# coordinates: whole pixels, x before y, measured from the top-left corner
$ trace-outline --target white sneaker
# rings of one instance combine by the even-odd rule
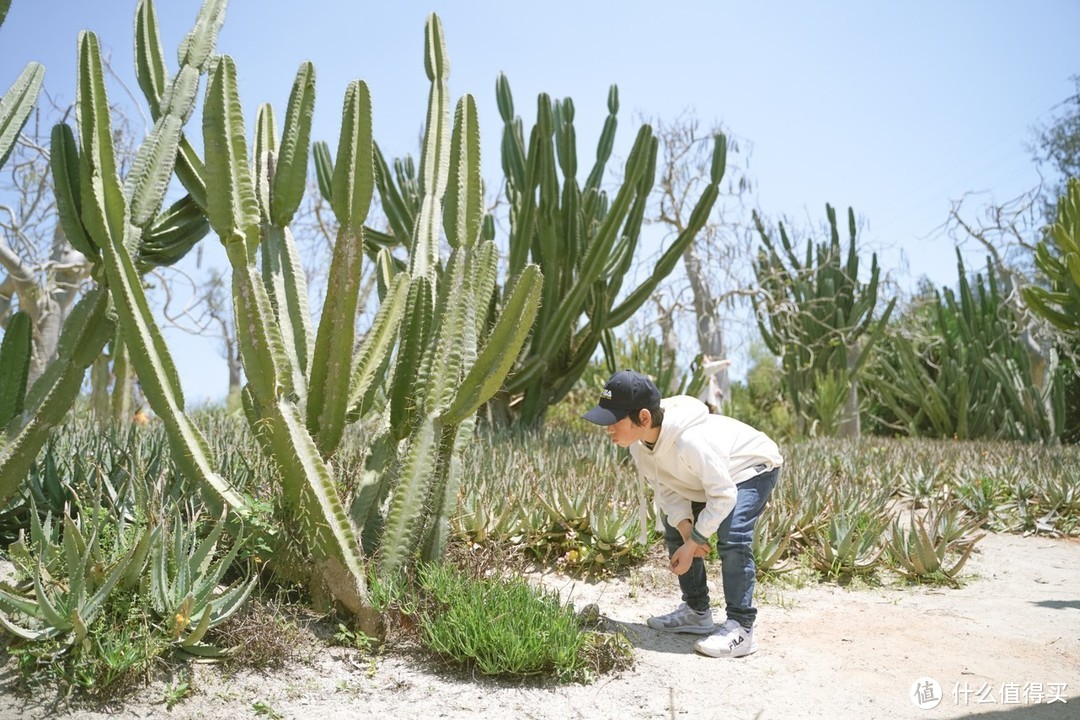
[[[651,628],[662,631],[676,633],[687,633],[707,635],[713,632],[715,628],[711,609],[700,612],[689,607],[686,603],[682,603],[677,609],[668,614],[652,617],[647,620],[647,625]]]
[[[728,619],[716,632],[696,643],[695,648],[699,653],[718,658],[733,658],[746,656],[756,651],[757,647],[754,637],[753,628],[747,629],[733,619]]]

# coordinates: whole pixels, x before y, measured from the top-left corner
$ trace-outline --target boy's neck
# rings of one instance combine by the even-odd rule
[[[640,438],[642,442],[646,444],[651,449],[657,441],[661,431],[661,427],[650,427],[643,431]]]

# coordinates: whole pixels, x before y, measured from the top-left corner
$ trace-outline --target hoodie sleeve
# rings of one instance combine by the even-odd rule
[[[679,452],[690,474],[700,479],[703,491],[706,497],[706,506],[699,515],[692,533],[692,540],[705,545],[734,508],[737,496],[737,488],[728,469],[729,460],[714,443],[702,442],[694,442],[685,436]]]
[[[653,488],[659,507],[666,515],[668,524],[675,528],[682,520],[694,518],[690,500],[680,495],[668,487],[658,485]]]

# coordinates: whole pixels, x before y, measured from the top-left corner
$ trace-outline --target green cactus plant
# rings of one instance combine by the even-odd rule
[[[207,0],[185,44],[180,73],[173,82],[162,84],[163,103],[155,107],[155,126],[138,151],[131,170],[122,186],[118,176],[98,41],[95,35],[83,32],[79,39],[77,110],[80,143],[65,123],[53,129],[51,164],[61,224],[70,243],[92,262],[91,276],[99,283],[85,294],[64,324],[56,359],[28,391],[22,422],[9,424],[0,455],[0,504],[13,496],[51,431],[66,415],[78,395],[85,371],[98,357],[107,342],[114,337],[117,320],[145,390],[166,423],[172,426],[178,464],[199,481],[216,503],[235,507],[239,516],[245,512],[245,502],[212,470],[203,439],[183,414],[183,400],[176,371],[152,318],[140,274],[180,258],[207,232],[205,219],[192,212],[193,200],[187,196],[159,214],[178,151],[183,146],[181,127],[194,107],[199,75],[207,65],[225,5],[221,0]],[[152,3],[140,3],[140,19],[148,7],[152,16]]]
[[[577,152],[572,99],[552,102],[546,94],[539,95],[537,119],[526,145],[521,119],[515,115],[508,79],[499,76],[496,95],[504,126],[502,150],[510,212],[510,273],[530,259],[539,265],[545,277],[542,306],[530,343],[503,390],[500,415],[508,418],[507,403],[521,395],[518,420],[529,425],[542,422],[547,407],[564,397],[578,381],[598,347],[604,347],[611,365],[612,331],[630,318],[670,273],[703,226],[717,198],[726,163],[727,140],[723,135],[716,136],[710,177],[685,228],[661,256],[649,277],[635,288],[621,295],[623,279],[631,266],[638,245],[647,199],[654,181],[658,142],[648,124],[641,127],[628,157],[623,182],[610,202],[600,184],[613,147],[619,102],[617,88],[613,85],[608,95],[608,115],[598,143],[595,162],[583,187],[577,179]]]
[[[5,426],[23,411],[29,367],[32,328],[29,315],[21,311],[15,313],[9,321],[0,348],[0,374],[4,379],[4,384],[0,388],[0,428]]]
[[[317,580],[364,621],[372,620],[366,594],[365,564],[357,534],[371,538],[388,575],[402,568],[418,543],[439,555],[447,517],[456,498],[454,459],[469,430],[472,413],[497,389],[528,332],[526,321],[535,313],[539,275],[535,268],[526,269],[480,350],[477,307],[487,308],[497,260],[493,245],[478,243],[482,202],[479,180],[479,138],[473,100],[463,98],[451,133],[446,86],[448,63],[440,22],[432,15],[427,25],[427,67],[432,88],[422,173],[424,194],[413,232],[410,271],[394,274],[395,266],[383,252],[383,302],[363,343],[357,348],[354,328],[367,216],[375,183],[370,97],[365,83],[353,82],[346,91],[336,162],[330,162],[328,149],[316,150],[318,170],[339,226],[323,312],[313,339],[300,320],[307,311],[294,300],[305,293],[289,281],[297,272],[268,273],[268,265],[283,268],[293,255],[287,230],[304,184],[307,155],[298,149],[284,165],[276,153],[307,146],[314,84],[309,66],[298,74],[280,144],[274,147],[272,115],[262,112],[257,139],[256,178],[250,169],[233,63],[227,55],[216,65],[208,89],[204,114],[205,174],[210,222],[225,246],[233,271],[233,291],[242,359],[248,380],[244,398],[247,414],[265,451],[278,467],[287,514],[297,521],[317,570]],[[368,469],[346,516],[331,464],[347,423],[368,412],[386,409],[389,425],[369,455]],[[447,236],[453,251],[444,271],[438,272],[444,202]],[[262,256],[262,276],[255,265],[259,248],[276,239],[282,249]],[[389,408],[378,407],[376,389],[386,381]],[[394,372],[388,362],[396,341],[398,348]],[[307,371],[295,364],[309,357]]]
[[[507,293],[501,311],[486,337],[482,336],[495,279],[496,253],[492,241],[482,239],[483,214],[477,112],[471,95],[459,100],[451,129],[446,89],[449,67],[440,20],[433,14],[428,21],[425,47],[431,90],[420,172],[421,195],[411,234],[409,306],[404,317],[389,411],[390,428],[376,444],[387,452],[373,454],[369,467],[371,488],[353,508],[354,519],[372,518],[381,535],[380,573],[388,578],[402,570],[415,555],[429,560],[440,556],[449,530],[448,517],[457,502],[461,451],[473,429],[473,413],[497,391],[528,334],[540,297],[541,273],[536,266],[524,266]],[[452,252],[440,273],[440,225],[444,230]],[[388,496],[385,518],[372,510]],[[390,478],[398,478],[388,498]]]
[[[927,297],[923,324],[890,328],[871,367],[869,386],[876,397],[895,419],[894,427],[911,435],[965,439],[1052,440],[1060,436],[1064,425],[1064,383],[1053,352],[1044,366],[1023,340],[1022,317],[1006,300],[1001,277],[989,261],[985,273],[970,278],[958,251],[958,289],[945,288]]]
[[[617,126],[618,92],[613,85],[608,96],[608,114],[597,148],[596,159],[583,188],[577,177],[577,154],[573,100],[553,101],[545,94],[539,96],[537,122],[526,145],[522,120],[515,115],[508,79],[500,75],[495,92],[503,121],[502,160],[509,203],[509,277],[516,277],[530,261],[538,266],[544,278],[541,307],[530,341],[490,406],[491,414],[498,422],[534,425],[542,422],[548,407],[566,395],[579,380],[596,350],[603,346],[612,364],[612,331],[631,317],[676,265],[683,251],[699,232],[716,200],[726,161],[726,138],[717,136],[710,182],[704,189],[685,231],[666,249],[650,276],[635,288],[620,296],[623,279],[632,264],[639,241],[647,197],[654,181],[657,141],[648,125],[642,125],[627,161],[623,182],[612,200],[600,186],[612,151]],[[425,194],[432,149],[425,151],[418,176],[411,158],[395,161],[392,167],[376,148],[376,182],[391,232],[370,234],[379,240],[371,248],[396,244],[409,249],[410,261],[431,268],[439,263],[429,248],[417,248],[414,228],[431,222]],[[479,217],[485,241],[495,238],[493,218]],[[508,296],[509,286],[495,286],[494,298],[496,305]],[[441,121],[446,115],[428,115]],[[319,177],[329,174],[325,166]]]
[[[843,258],[835,209],[826,205],[831,240],[817,244],[808,243],[805,258],[800,261],[783,225],[779,226],[780,244],[775,242],[759,216],[755,212],[754,220],[763,246],[753,266],[761,291],[752,298],[762,337],[772,353],[781,359],[787,390],[803,432],[807,432],[816,426],[815,406],[833,406],[817,387],[827,381],[831,387],[842,381],[848,395],[838,422],[828,421],[842,436],[857,437],[860,433],[858,389],[865,365],[895,306],[896,298],[889,300],[879,318],[874,316],[878,300],[879,270],[876,254],[872,256],[870,278],[865,285],[858,280],[859,259],[856,247],[856,226],[854,213],[849,207],[848,218],[849,239],[846,262]]]
[[[383,251],[379,264],[384,302],[365,341],[357,348],[353,328],[367,212],[375,184],[369,93],[363,83],[352,83],[347,92],[336,165],[328,178],[340,231],[329,292],[316,334],[310,330],[303,284],[288,228],[305,185],[314,90],[314,70],[306,63],[297,75],[279,142],[271,109],[260,109],[254,159],[249,156],[233,59],[211,56],[225,0],[207,0],[181,49],[179,74],[167,78],[152,1],[143,0],[136,16],[137,73],[156,122],[122,184],[118,174],[97,37],[85,32],[79,38],[78,148],[69,129],[58,128],[55,138],[66,225],[92,262],[98,282],[76,309],[62,357],[67,363],[42,376],[69,392],[118,327],[150,406],[161,420],[177,467],[203,490],[209,506],[237,523],[249,513],[248,501],[214,470],[205,439],[186,413],[178,376],[140,282],[141,268],[176,260],[210,224],[224,245],[232,270],[234,310],[247,385],[244,392],[246,416],[281,481],[287,533],[270,531],[267,541],[299,536],[312,580],[365,621],[372,620],[358,530],[388,540],[378,553],[387,576],[405,567],[419,547],[427,558],[440,555],[457,495],[458,457],[471,431],[474,412],[498,389],[528,335],[538,304],[542,279],[538,268],[528,264],[511,280],[495,320],[488,318],[497,274],[497,254],[491,241],[484,240],[478,128],[473,98],[463,97],[451,127],[447,86],[449,66],[440,22],[433,14],[426,27],[426,66],[432,85],[422,176],[422,196],[412,233],[410,263],[405,273]],[[369,470],[352,505],[356,522],[346,513],[331,463],[346,423],[369,411],[383,411],[391,424],[369,455]],[[71,403],[67,395],[46,406],[48,382],[26,397],[34,419],[35,442],[62,419]],[[209,75],[203,113],[204,165],[182,135],[203,72]],[[188,190],[188,197],[161,213],[164,191],[174,171]],[[32,459],[38,448],[13,442],[21,460]],[[452,251],[443,268],[440,247],[443,228]],[[396,343],[398,370],[389,369]]]
[[[36,103],[43,81],[45,70],[39,63],[32,62],[27,65],[11,87],[0,99],[0,168],[5,164],[16,142]]]
[[[1071,178],[1067,181],[1066,192],[1059,200],[1057,219],[1036,247],[1036,265],[1045,277],[1046,286],[1034,285],[1023,290],[1023,298],[1034,311],[1060,329],[1080,338],[1080,178]]]

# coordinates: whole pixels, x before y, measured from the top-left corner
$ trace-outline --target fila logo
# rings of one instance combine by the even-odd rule
[[[744,635],[739,635],[730,643],[729,648],[733,650],[743,643],[745,639]]]
[[[600,397],[603,399],[612,399],[612,394],[610,390],[605,388],[601,392]]]

